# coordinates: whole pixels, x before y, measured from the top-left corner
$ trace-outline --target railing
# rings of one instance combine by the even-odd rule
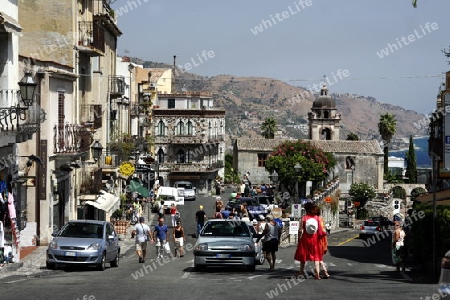
[[[102,168],[117,168],[119,165],[119,158],[116,154],[104,155],[106,154],[102,155],[101,156],[99,161],[101,169]]]
[[[105,45],[104,32],[102,28],[96,22],[90,21],[78,21],[79,38],[78,45],[81,46],[87,47],[91,49],[95,49],[99,50],[103,52],[105,51]]]
[[[63,125],[54,125],[54,153],[73,153],[84,152],[89,151],[89,148],[93,140],[92,134],[88,127],[83,125],[67,123]]]
[[[165,163],[159,164],[159,169],[162,170],[169,170],[172,172],[206,172],[215,169],[214,164],[205,163],[193,162],[191,163]]]
[[[123,96],[125,93],[125,88],[126,84],[125,83],[125,77],[123,76],[114,76],[110,75],[109,78],[109,92],[111,96]]]
[[[3,107],[8,107],[14,105],[15,105],[20,102],[21,99],[20,94],[20,90],[14,89],[4,89],[0,90],[0,106]]]
[[[339,187],[339,180],[335,180],[335,181],[329,184],[329,186],[325,187],[323,191],[322,191],[316,195],[314,195],[312,199],[315,201],[321,201],[325,199],[328,196],[335,192]]]
[[[96,170],[91,172],[90,171],[84,172],[83,171],[84,176],[82,178],[80,188],[80,194],[88,194],[93,195],[91,194],[97,195],[103,187],[102,178],[102,169],[100,168]]]

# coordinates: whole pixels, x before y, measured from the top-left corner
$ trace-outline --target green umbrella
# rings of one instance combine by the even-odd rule
[[[149,196],[149,192],[147,188],[143,187],[141,183],[137,181],[133,180],[131,180],[130,183],[130,187],[131,191],[135,192],[139,194],[143,197],[147,197]]]

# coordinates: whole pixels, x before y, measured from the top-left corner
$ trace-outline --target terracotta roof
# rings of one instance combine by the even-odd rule
[[[370,154],[383,155],[383,152],[379,144],[376,140],[366,141],[353,141],[341,140],[337,141],[323,140],[308,140],[314,145],[326,152],[331,153],[342,153],[363,154],[372,155]],[[237,150],[256,151],[271,151],[278,145],[287,139],[276,139],[254,138],[238,138],[236,141]]]
[[[153,83],[157,82],[166,71],[171,70],[168,68],[148,68],[150,69],[145,69],[149,72],[151,72],[151,76],[150,80],[152,84]]]
[[[325,152],[332,153],[341,153],[364,154],[370,154],[383,155],[383,151],[379,144],[377,140],[364,140],[356,141],[340,140],[336,141],[324,140],[315,140],[310,142],[315,145],[321,149]]]
[[[285,141],[285,139],[275,139],[255,138],[239,138],[235,141],[238,150],[257,151],[273,151],[273,149],[281,143]]]

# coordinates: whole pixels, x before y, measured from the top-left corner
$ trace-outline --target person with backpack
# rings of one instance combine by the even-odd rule
[[[320,220],[316,214],[316,203],[308,202],[303,206],[307,214],[302,217],[298,235],[299,237],[296,251],[294,257],[294,259],[300,262],[300,269],[296,276],[305,277],[304,269],[307,261],[314,261],[314,279],[321,279],[320,275],[320,262],[322,259],[323,253],[321,253],[322,249],[319,244],[320,240],[326,233],[322,231],[322,226],[319,225]]]
[[[135,237],[136,254],[138,255],[139,259],[139,263],[144,263],[145,261],[147,247],[147,243],[151,238],[150,230],[149,225],[145,224],[145,220],[144,216],[139,218],[139,223],[135,225],[135,228],[132,233],[132,237]]]
[[[266,258],[269,264],[269,271],[273,271],[275,266],[276,258],[276,253],[281,240],[281,229],[275,221],[273,216],[269,214],[266,217],[267,222],[263,231],[261,237],[258,237],[257,242],[264,238],[263,246],[263,250]]]

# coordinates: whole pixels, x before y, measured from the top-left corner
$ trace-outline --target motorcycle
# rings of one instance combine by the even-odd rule
[[[131,225],[135,225],[138,221],[138,214],[136,210],[132,207],[129,207],[128,211],[127,209],[126,219],[129,220]]]

